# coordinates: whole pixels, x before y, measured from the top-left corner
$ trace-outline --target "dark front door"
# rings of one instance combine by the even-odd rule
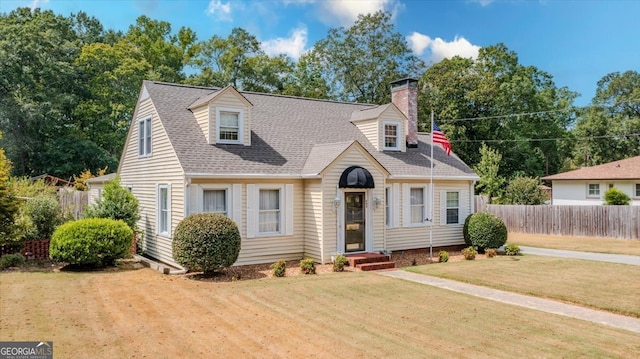
[[[345,252],[356,252],[365,250],[365,192],[345,192]]]

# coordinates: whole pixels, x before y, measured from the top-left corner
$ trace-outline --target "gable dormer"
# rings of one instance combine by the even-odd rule
[[[393,104],[384,105],[354,112],[351,117],[351,121],[365,136],[378,151],[387,151],[406,152],[405,132],[406,118],[402,112]]]
[[[214,91],[199,99],[189,106],[189,110],[191,110],[206,139],[209,144],[235,144],[247,146],[251,146],[251,110],[252,104],[232,86],[228,86],[222,89]]]

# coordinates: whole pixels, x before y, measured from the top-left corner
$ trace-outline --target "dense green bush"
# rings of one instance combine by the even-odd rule
[[[126,256],[131,245],[133,233],[127,224],[120,220],[116,220],[100,218],[84,219],[72,222],[68,222],[58,227],[52,235],[50,245],[50,256],[52,260],[67,263],[100,267],[114,264],[116,259]]]
[[[10,244],[14,244],[14,219],[17,214],[19,206],[19,203],[15,196],[15,193],[8,186],[9,174],[11,170],[11,164],[6,157],[4,153],[4,149],[0,148],[0,245]],[[2,134],[0,131],[0,138],[2,138]]]
[[[273,275],[276,277],[284,277],[286,274],[286,262],[282,260],[279,260],[271,265],[271,269],[273,270]]]
[[[139,208],[138,200],[133,195],[129,189],[125,188],[120,185],[120,178],[117,177],[106,183],[102,192],[102,198],[93,205],[87,207],[83,214],[83,218],[110,218],[116,220],[123,220],[132,230],[136,231],[137,226],[136,224],[140,217],[138,210]]]
[[[505,254],[509,256],[515,256],[520,254],[520,247],[517,245],[513,243],[509,243],[511,244],[506,245],[505,250]]]
[[[47,194],[42,194],[28,200],[26,202],[23,206],[21,215],[28,217],[23,219],[27,224],[30,221],[35,227],[35,238],[31,238],[34,234],[31,229],[28,229],[28,225],[26,225],[27,234],[25,239],[39,239],[50,238],[57,226],[61,224],[63,220],[61,208],[57,199],[55,196]]]
[[[333,264],[333,271],[336,272],[343,272],[345,266],[348,262],[348,259],[343,255],[341,254],[336,256],[334,261]]]
[[[625,193],[616,187],[612,187],[607,190],[604,195],[604,204],[609,205],[630,205],[630,197]]]
[[[16,253],[12,254],[6,254],[1,256],[0,259],[0,269],[4,269],[6,268],[19,266],[25,263],[25,259],[23,255],[19,253]]]
[[[443,250],[439,252],[439,262],[441,263],[448,262],[449,258],[449,253],[446,251]]]
[[[516,177],[508,184],[503,195],[498,202],[502,204],[515,205],[537,205],[544,204],[546,200],[545,192],[540,188],[541,183],[539,179],[530,177]]]
[[[474,260],[477,254],[477,252],[472,246],[465,248],[462,250],[462,254],[466,260]]]
[[[309,258],[305,258],[300,261],[300,267],[301,273],[308,274],[314,274],[316,273],[315,262],[313,259]]]
[[[191,271],[202,271],[207,273],[233,265],[237,261],[241,245],[241,239],[238,228],[234,221],[221,214],[215,213],[201,213],[188,216],[178,224],[173,240],[173,259],[185,268]]]
[[[468,218],[468,223],[466,220],[464,225],[468,227],[464,238],[467,245],[476,247],[481,250],[488,248],[497,248],[505,244],[507,239],[507,229],[502,219],[494,215],[484,212],[480,212],[472,214]]]

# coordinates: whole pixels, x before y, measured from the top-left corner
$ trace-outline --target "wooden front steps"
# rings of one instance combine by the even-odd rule
[[[391,261],[388,255],[372,253],[361,253],[357,254],[352,254],[346,255],[347,260],[348,260],[351,267],[359,269],[363,271],[369,271],[378,270],[391,269],[395,268],[395,262]]]

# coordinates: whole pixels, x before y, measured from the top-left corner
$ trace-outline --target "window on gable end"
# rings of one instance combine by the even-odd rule
[[[139,154],[138,152],[139,157],[145,157],[151,155],[152,148],[151,144],[152,138],[152,122],[151,124],[152,116],[146,116],[138,120],[138,135],[139,147],[138,145]]]

